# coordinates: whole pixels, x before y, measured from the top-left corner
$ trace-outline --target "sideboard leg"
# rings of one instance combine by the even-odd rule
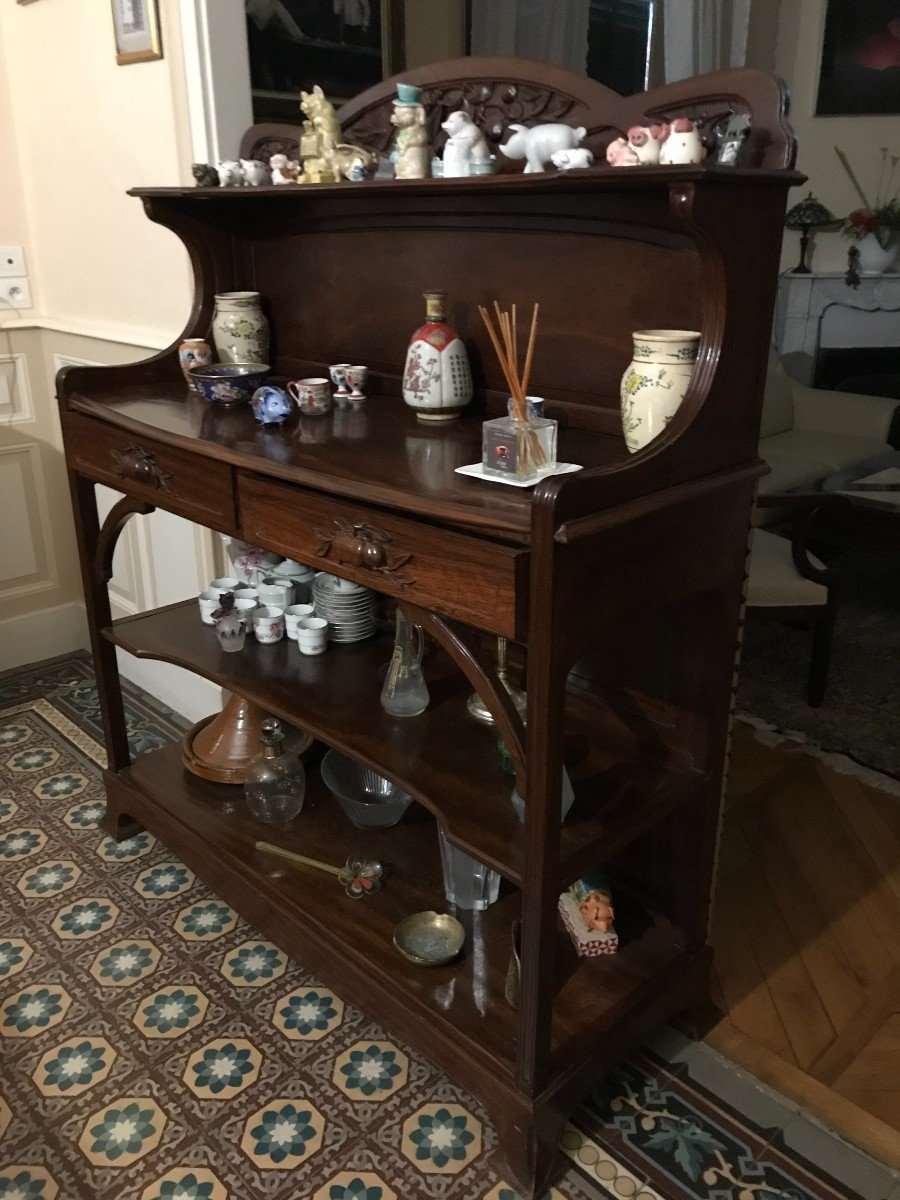
[[[100,635],[100,630],[112,622],[106,581],[98,578],[94,568],[100,537],[100,529],[94,483],[70,470],[69,478],[93,659],[107,754],[107,766],[112,771],[121,770],[130,763],[124,707],[114,646]]]
[[[500,1150],[506,1165],[507,1180],[524,1200],[543,1200],[561,1169],[559,1154],[559,1141],[565,1126],[565,1117],[554,1109],[534,1108],[499,1125]]]

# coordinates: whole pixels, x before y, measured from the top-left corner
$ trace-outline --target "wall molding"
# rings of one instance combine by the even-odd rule
[[[0,406],[0,422],[6,426],[33,422],[35,418],[26,355],[20,351],[0,354],[0,364],[8,363],[14,366],[14,379],[8,414]]]
[[[117,343],[154,352],[168,348],[179,340],[179,333],[172,336],[156,331],[149,331],[104,323],[88,322],[62,317],[39,316],[11,319],[0,322],[0,332],[9,331],[45,330],[90,339]]]
[[[29,583],[7,586],[0,580],[0,601],[55,589],[59,583],[51,523],[39,442],[22,442],[0,447],[0,456],[13,455],[22,455],[29,461],[34,493],[34,506],[38,531],[40,535],[40,545],[35,545],[34,535],[30,535],[36,564],[43,555],[43,576]]]
[[[89,647],[88,626],[83,602],[74,602],[35,611],[0,621],[0,669],[11,669]]]
[[[244,0],[179,0],[185,74],[192,152],[195,161],[214,163],[220,160],[236,158],[241,137],[253,121],[249,61]]]

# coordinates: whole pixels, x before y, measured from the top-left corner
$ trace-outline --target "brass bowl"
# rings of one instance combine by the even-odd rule
[[[403,956],[417,965],[436,966],[449,962],[459,954],[465,939],[465,929],[457,919],[449,914],[432,911],[423,911],[411,915],[403,920],[396,926],[393,936],[393,944]]]

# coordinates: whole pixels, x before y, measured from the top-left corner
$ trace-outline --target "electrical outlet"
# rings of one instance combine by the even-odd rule
[[[0,316],[4,310],[30,308],[32,303],[29,283],[27,277],[18,277],[0,278]]]
[[[23,250],[22,246],[6,246],[0,245],[0,277],[19,277],[27,275]]]

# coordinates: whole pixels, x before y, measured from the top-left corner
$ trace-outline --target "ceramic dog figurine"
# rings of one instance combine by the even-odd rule
[[[449,135],[445,146],[443,158],[443,173],[445,177],[469,176],[473,163],[488,163],[490,159],[490,150],[484,135],[469,114],[461,109],[450,114],[442,124],[442,129]]]
[[[559,123],[550,123],[540,124],[529,128],[523,125],[514,123],[509,126],[514,135],[499,148],[506,157],[515,160],[526,159],[525,173],[543,172],[555,152],[574,149],[580,146],[586,135],[586,129],[582,127],[573,127]]]

